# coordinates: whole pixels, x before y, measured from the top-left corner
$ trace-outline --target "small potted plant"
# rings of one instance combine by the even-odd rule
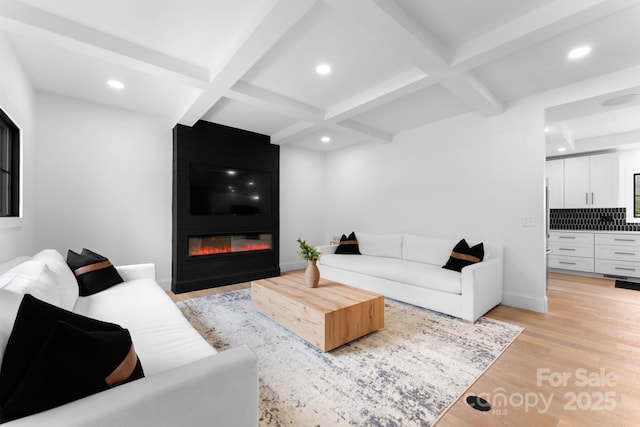
[[[305,282],[307,287],[314,288],[318,286],[320,275],[316,262],[320,258],[321,254],[318,250],[309,245],[306,241],[298,237],[296,241],[299,245],[300,249],[298,253],[300,257],[308,262],[305,272]]]

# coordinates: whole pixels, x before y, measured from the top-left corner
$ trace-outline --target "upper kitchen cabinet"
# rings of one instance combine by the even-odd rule
[[[581,208],[590,207],[590,200],[589,196],[590,190],[590,157],[577,157],[575,158],[569,158],[564,160],[565,166],[565,208]]]
[[[607,208],[620,207],[618,187],[619,183],[619,158],[617,153],[605,154],[564,159],[564,208]]]
[[[561,160],[550,160],[546,162],[546,174],[548,189],[548,204],[550,209],[559,209],[564,208],[565,187],[564,180],[565,180],[564,173],[564,160],[560,159]]]

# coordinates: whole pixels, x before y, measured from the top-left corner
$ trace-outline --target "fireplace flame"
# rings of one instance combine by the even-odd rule
[[[257,251],[266,250],[270,250],[271,246],[267,244],[261,243],[255,243],[253,244],[248,244],[237,246],[233,246],[229,245],[221,246],[213,247],[215,246],[205,246],[197,249],[193,249],[189,251],[189,256],[201,256],[219,254],[223,254],[241,252]]]

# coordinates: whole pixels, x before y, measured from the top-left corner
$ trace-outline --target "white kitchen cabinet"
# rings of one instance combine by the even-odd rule
[[[548,258],[548,268],[567,270],[575,272],[597,273],[609,276],[640,278],[640,234],[636,233],[573,232],[568,231],[551,231],[549,237],[549,247],[552,251]]]
[[[568,158],[564,160],[565,172],[564,179],[565,187],[564,208],[582,208],[589,207],[589,202],[588,195],[590,191],[590,157],[578,157],[574,158]]]
[[[595,234],[595,272],[603,274],[621,277],[632,277],[636,278],[640,277],[640,235],[636,234]]]
[[[546,175],[548,186],[549,195],[548,204],[550,209],[559,209],[564,208],[564,196],[565,192],[564,175],[564,159],[558,160],[550,160],[546,162]]]
[[[569,232],[551,231],[549,237],[549,247],[552,251],[548,258],[548,266],[551,268],[594,273],[594,234],[583,232]]]
[[[619,169],[619,160],[617,152],[607,154],[570,158],[564,159],[564,208],[582,208],[621,207],[618,199]]]
[[[604,207],[620,207],[622,206],[618,198],[619,194],[619,156],[616,152],[615,153],[600,155],[590,157],[590,193],[591,207],[597,208]]]

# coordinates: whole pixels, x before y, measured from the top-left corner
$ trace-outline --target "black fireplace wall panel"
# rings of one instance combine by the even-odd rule
[[[173,193],[172,208],[173,212],[172,237],[172,289],[175,294],[280,275],[279,260],[279,145],[271,145],[269,136],[199,120],[193,127],[178,125],[173,129]],[[198,163],[231,170],[257,171],[271,174],[270,203],[270,214],[240,214],[214,215],[192,214],[190,210],[190,165]],[[188,257],[188,236],[212,234],[235,234],[240,233],[273,233],[272,250],[251,252]]]

